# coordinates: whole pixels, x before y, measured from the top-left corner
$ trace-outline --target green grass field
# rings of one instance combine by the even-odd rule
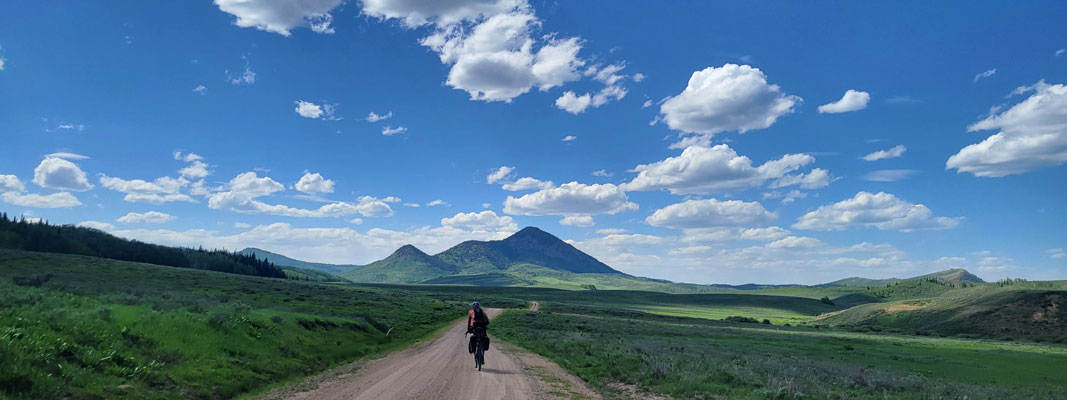
[[[873,334],[672,317],[569,304],[542,304],[541,313],[510,311],[493,323],[494,334],[551,359],[601,390],[610,391],[608,384],[619,382],[636,385],[646,391],[683,398],[727,398],[944,399],[1064,398],[1067,390],[1067,347],[987,341]]]
[[[39,399],[51,398],[112,399],[229,398],[324,370],[330,366],[393,350],[428,334],[463,315],[466,306],[462,302],[434,299],[421,293],[400,290],[298,282],[124,262],[87,257],[0,250],[0,350],[0,397]]]

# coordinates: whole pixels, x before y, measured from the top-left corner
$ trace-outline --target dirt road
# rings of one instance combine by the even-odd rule
[[[281,398],[298,399],[448,399],[464,400],[601,398],[579,379],[566,373],[557,365],[492,337],[491,349],[485,355],[486,362],[481,372],[474,369],[473,356],[467,352],[467,342],[464,338],[466,319],[449,327],[444,334],[434,339],[369,363],[352,373],[331,376],[313,384],[304,392],[283,394]],[[486,309],[491,318],[499,316],[501,309]]]

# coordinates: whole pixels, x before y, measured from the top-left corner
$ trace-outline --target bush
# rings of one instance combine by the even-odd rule
[[[760,323],[757,319],[749,317],[739,316],[729,316],[724,319],[724,321],[729,322],[752,323]]]
[[[283,320],[281,316],[277,315],[273,315],[271,318],[271,320],[272,322],[280,324],[282,321]]]
[[[763,324],[767,324],[770,325],[771,323],[772,322],[768,320],[770,319],[763,319],[762,322]]]
[[[830,305],[835,305],[833,301],[827,296],[825,296],[820,299],[820,300],[822,303]]]

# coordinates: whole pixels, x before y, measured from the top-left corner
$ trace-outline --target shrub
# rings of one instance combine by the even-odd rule
[[[830,305],[835,305],[833,301],[827,296],[825,296],[820,299],[820,300],[822,303]]]
[[[272,322],[280,324],[282,321],[283,320],[281,316],[277,315],[274,315],[270,318]]]
[[[752,323],[760,323],[757,319],[749,317],[739,316],[729,316],[723,320],[729,322]]]
[[[767,324],[770,325],[771,323],[772,322],[768,320],[770,319],[763,319],[762,322],[763,324]]]

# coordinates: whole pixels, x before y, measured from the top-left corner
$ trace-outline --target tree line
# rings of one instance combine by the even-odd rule
[[[52,225],[43,221],[31,222],[24,218],[9,218],[7,213],[0,213],[0,248],[53,253],[73,254],[169,266],[275,278],[286,278],[284,271],[266,259],[260,260],[255,256],[226,251],[170,247],[119,238],[97,229],[67,225]]]

